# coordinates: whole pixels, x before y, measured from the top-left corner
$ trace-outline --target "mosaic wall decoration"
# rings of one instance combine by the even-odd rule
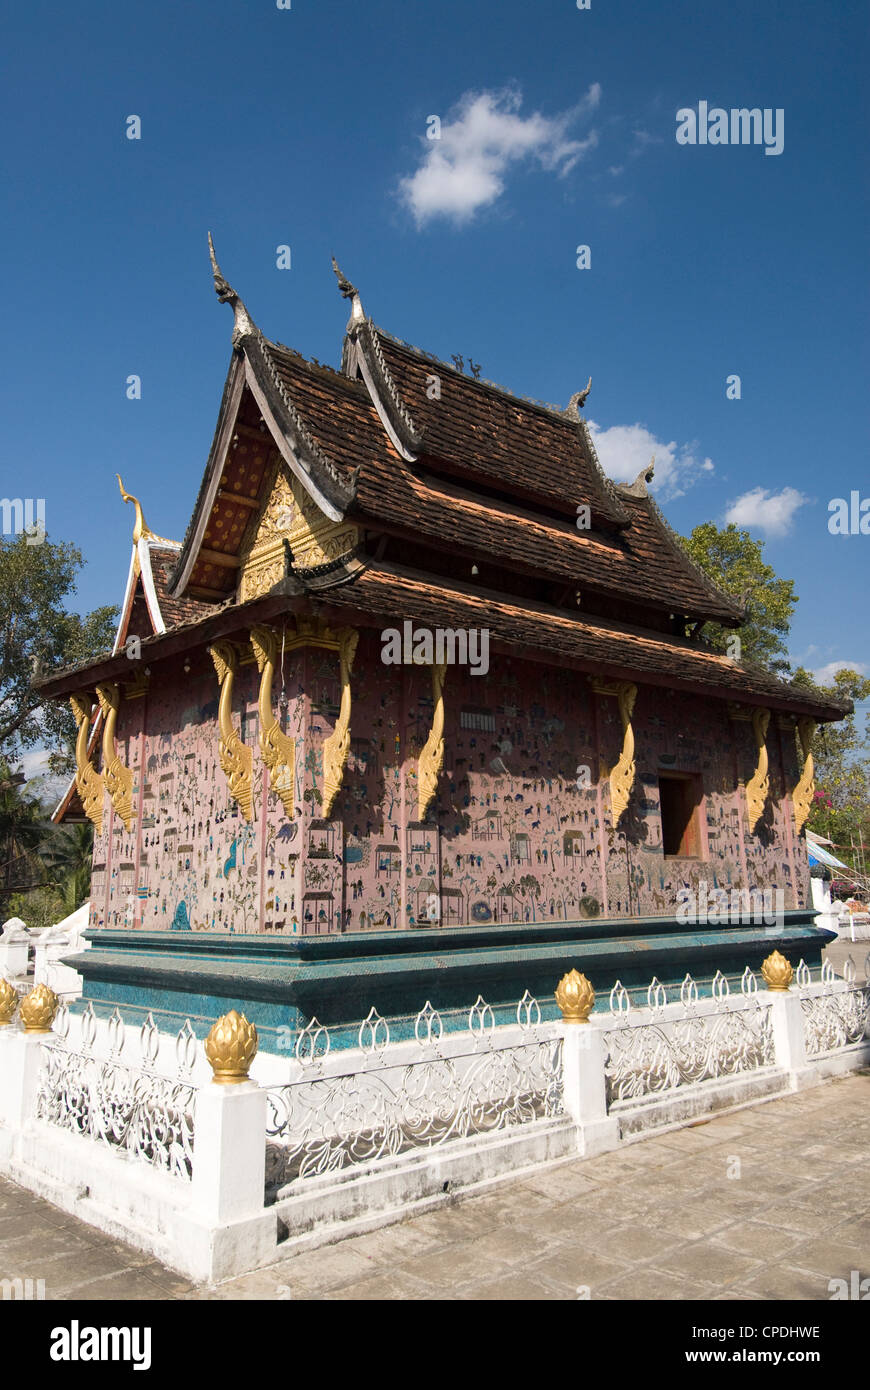
[[[782,888],[786,908],[803,906],[808,892],[805,848],[794,839],[787,793],[799,776],[794,734],[772,717],[768,737],[771,791],[763,819],[754,835],[748,831],[743,786],[755,767],[751,724],[730,721],[725,703],[639,684],[634,713],[636,776],[629,809],[614,828],[606,779],[619,755],[623,734],[617,700],[577,673],[494,656],[487,677],[448,665],[445,684],[445,755],[428,821],[417,822],[417,762],[433,720],[432,682],[429,667],[384,666],[377,632],[362,631],[352,675],[351,747],[331,819],[323,819],[323,743],[334,728],[341,698],[337,652],[307,646],[285,654],[271,694],[282,730],[296,741],[294,816],[271,791],[258,744],[258,671],[250,648],[242,644],[233,700],[234,727],[253,752],[254,817],[247,823],[231,797],[218,758],[218,687],[212,664],[202,651],[183,664],[162,666],[143,700],[121,702],[117,750],[133,773],[134,822],[128,833],[107,799],[103,833],[95,839],[91,925],[144,930],[309,934],[447,926],[675,914],[678,890],[705,882],[709,888]],[[663,854],[658,778],[665,772],[692,774],[702,794],[701,857],[678,859]]]

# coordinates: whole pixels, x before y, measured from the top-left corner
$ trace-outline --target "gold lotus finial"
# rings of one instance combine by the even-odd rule
[[[244,1015],[232,1010],[214,1023],[205,1041],[205,1053],[214,1073],[213,1082],[219,1084],[238,1084],[248,1079],[248,1072],[258,1049],[258,1037],[256,1028]]]
[[[776,949],[775,951],[764,960],[761,969],[762,976],[768,989],[774,991],[788,991],[794,977],[794,971],[789,961]]]
[[[589,1014],[595,1004],[595,992],[589,980],[574,968],[562,977],[555,992],[556,1001],[560,1009],[565,1023],[587,1023]]]
[[[26,1033],[49,1033],[60,1002],[56,994],[46,984],[39,984],[21,1001],[20,1016]]]
[[[0,1027],[8,1026],[12,1021],[18,1002],[17,992],[7,980],[0,978]]]

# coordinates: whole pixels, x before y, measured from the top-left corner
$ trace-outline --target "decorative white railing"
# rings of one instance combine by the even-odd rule
[[[189,1182],[193,1171],[195,1087],[192,1080],[197,1044],[189,1019],[176,1036],[174,1076],[156,1068],[162,1035],[150,1013],[139,1031],[140,1066],[121,1061],[128,1033],[117,1008],[107,1022],[105,1055],[96,1054],[97,1022],[91,1005],[80,1017],[79,1047],[69,1044],[70,1014],[63,1004],[55,1017],[52,1040],[45,1044],[36,1098],[36,1118],[76,1134],[100,1141],[113,1151]]]
[[[605,1075],[608,1106],[623,1101],[636,1101],[684,1086],[775,1066],[774,1039],[769,1001],[758,995],[756,975],[747,968],[742,978],[740,996],[732,996],[728,980],[718,971],[709,997],[699,997],[696,983],[688,973],[680,988],[680,1001],[670,1004],[666,988],[654,978],[647,991],[647,1008],[635,1011],[626,988],[618,981],[610,993],[610,1016],[619,1026],[605,1030]]]
[[[818,982],[814,983],[809,969],[802,960],[796,971],[796,982],[800,991],[806,1053],[808,1057],[821,1057],[846,1048],[856,1046],[870,1037],[870,953],[865,961],[866,984],[855,984],[856,970],[851,956],[845,961],[842,978],[837,978],[828,960],[822,966]]]
[[[527,991],[516,1010],[516,1024],[496,1026],[492,1009],[480,996],[469,1012],[467,1030],[445,1034],[440,1014],[428,1002],[417,1016],[411,1041],[391,1043],[388,1022],[373,1009],[360,1027],[357,1050],[332,1054],[328,1031],[315,1020],[298,1036],[295,1051],[296,1076],[287,1084],[268,1088],[267,1131],[267,1185],[274,1187],[417,1150],[429,1150],[453,1140],[492,1134],[516,1126],[554,1118],[562,1114],[562,1043],[558,1024],[542,1024],[539,1005]]]

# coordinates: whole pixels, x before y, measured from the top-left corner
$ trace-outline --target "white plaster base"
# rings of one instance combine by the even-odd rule
[[[0,1129],[0,1170],[9,1178],[83,1221],[159,1259],[162,1263],[198,1282],[214,1282],[240,1274],[277,1258],[277,1220],[274,1207],[252,1217],[213,1225],[193,1213],[191,1184],[152,1170],[146,1164],[126,1160],[98,1143],[35,1121],[23,1134]]]

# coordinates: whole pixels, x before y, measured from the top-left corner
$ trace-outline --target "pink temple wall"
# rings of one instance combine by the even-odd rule
[[[122,704],[117,751],[134,772],[135,825],[126,831],[106,795],[103,833],[95,838],[91,917],[94,926],[290,934],[415,926],[439,916],[443,924],[572,919],[589,916],[673,915],[679,888],[705,881],[709,888],[783,888],[786,908],[805,905],[806,851],[794,834],[790,797],[799,774],[793,733],[772,717],[768,737],[771,794],[760,832],[748,833],[743,785],[755,768],[751,724],[729,721],[725,703],[640,684],[634,714],[637,774],[633,800],[620,831],[613,832],[607,784],[599,781],[599,766],[613,767],[622,743],[617,699],[596,693],[583,675],[494,655],[486,677],[449,666],[445,686],[445,760],[428,826],[417,825],[417,757],[431,725],[433,702],[429,668],[382,665],[378,633],[362,631],[353,671],[352,743],[341,792],[329,823],[321,821],[323,742],[334,726],[340,694],[337,654],[306,648],[284,658],[285,731],[296,740],[296,820],[289,821],[269,785],[257,744],[258,671],[253,661],[239,667],[233,701],[236,728],[254,748],[255,820],[247,824],[229,793],[218,759],[217,682],[211,662],[199,651],[188,674],[175,662],[157,668],[146,697]],[[658,796],[658,770],[695,773],[703,784],[702,859],[664,859]],[[577,787],[578,771],[591,770],[591,787]],[[282,694],[280,674],[273,687],[273,702]]]

